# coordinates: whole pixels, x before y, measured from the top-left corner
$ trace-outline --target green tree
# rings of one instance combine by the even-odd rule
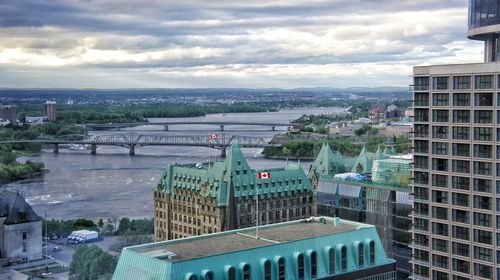
[[[84,280],[111,279],[112,273],[113,273],[117,263],[115,258],[95,245],[90,246],[85,245],[79,246],[73,255],[70,267],[70,273],[71,279]]]
[[[117,230],[119,234],[123,234],[130,230],[130,219],[128,218],[122,218],[119,223],[118,230]]]

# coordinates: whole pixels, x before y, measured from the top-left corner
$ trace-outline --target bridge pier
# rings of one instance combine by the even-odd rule
[[[167,125],[164,126],[164,131],[169,131],[169,126]]]
[[[274,126],[272,126],[272,131],[275,131],[276,129],[276,127]]]
[[[129,155],[133,156],[134,154],[135,156],[135,146],[130,146],[129,149]]]
[[[91,155],[95,155],[97,151],[97,145],[95,144],[91,144]]]
[[[59,154],[59,150],[58,143],[55,143],[53,146],[53,152],[57,154],[58,152]]]
[[[224,125],[220,125],[220,131],[224,131]]]
[[[227,154],[226,152],[226,148],[224,147],[222,147],[221,150],[221,157],[225,158]]]

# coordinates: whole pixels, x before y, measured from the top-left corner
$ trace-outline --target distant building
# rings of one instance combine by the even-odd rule
[[[370,153],[364,147],[356,159],[343,156],[339,153],[334,153],[326,143],[311,167],[309,174],[312,185],[316,189],[317,209],[319,215],[334,216],[346,219],[375,225],[384,246],[389,256],[397,260],[398,279],[406,279],[410,274],[410,266],[411,250],[409,246],[411,239],[411,220],[410,216],[412,206],[410,180],[412,173],[412,161],[410,155],[396,155],[394,149],[387,146],[384,151],[379,147],[375,153]]]
[[[33,117],[25,117],[25,123],[28,124],[42,124],[47,121],[48,121],[48,117],[46,116],[35,116]]]
[[[378,122],[386,117],[386,112],[385,108],[381,107],[373,107],[370,111],[369,119],[370,119],[372,123],[378,123]]]
[[[1,191],[0,196],[0,258],[16,261],[27,261],[42,259],[42,219],[36,214],[32,208],[19,193],[7,191]]]
[[[124,248],[113,276],[113,280],[132,279],[158,279],[169,280],[178,279],[189,280],[214,279],[239,280],[261,279],[266,280],[277,279],[281,280],[310,279],[337,279],[396,280],[395,261],[387,256],[380,239],[374,226],[333,218],[322,217],[313,219],[300,220],[263,226],[259,228],[259,238],[256,238],[256,228],[228,231],[172,241],[167,241]]]
[[[52,121],[50,122],[56,121],[56,101],[46,101],[44,105],[43,114],[48,117],[48,121]]]
[[[392,122],[392,123],[379,127],[379,133],[381,136],[385,136],[389,137],[394,136],[403,136],[410,137],[413,129],[413,123],[409,122]]]
[[[155,232],[156,240],[165,240],[182,238],[204,234],[254,226],[256,221],[256,189],[259,194],[259,224],[266,224],[294,220],[312,216],[316,214],[315,201],[313,189],[307,176],[300,166],[287,164],[284,168],[263,170],[258,171],[251,169],[237,145],[232,145],[225,160],[208,164],[176,165],[168,165],[154,193],[155,225]]]
[[[12,126],[17,126],[18,114],[18,107],[13,105],[6,105],[0,107],[0,119],[9,121]]]
[[[403,116],[403,111],[398,108],[398,107],[394,105],[389,105],[391,106],[388,106],[386,111],[385,118],[389,119],[393,119],[400,118]]]

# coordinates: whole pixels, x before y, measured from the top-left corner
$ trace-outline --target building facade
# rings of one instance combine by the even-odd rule
[[[17,126],[18,114],[18,107],[13,105],[7,105],[0,107],[0,118],[4,120],[9,121],[12,126]]]
[[[496,146],[500,140],[500,77],[498,33],[500,29],[500,1],[470,0],[469,5],[469,38],[485,41],[485,63],[454,65],[442,65],[414,67],[414,105],[415,111],[414,134],[414,171],[413,191],[414,195],[413,228],[413,279],[500,279],[500,216],[497,215],[500,208],[500,160],[500,146]]]
[[[411,251],[409,247],[411,240],[411,220],[410,216],[412,207],[411,188],[408,180],[411,175],[411,156],[395,155],[391,148],[387,148],[384,153],[379,147],[375,153],[370,153],[363,148],[358,157],[354,159],[343,157],[339,152],[333,153],[329,146],[325,144],[320,152],[309,173],[312,183],[316,190],[317,210],[319,215],[334,217],[370,224],[375,226],[382,243],[389,257],[396,259],[397,279],[406,279],[410,276],[411,267],[409,261],[411,257]],[[370,176],[354,176],[354,173],[341,173],[351,171],[354,167]],[[348,175],[352,177],[343,176]]]
[[[319,217],[312,219],[306,219],[261,226],[259,230],[259,239],[256,235],[256,228],[228,231],[176,240],[167,241],[124,248],[113,276],[114,280],[128,279],[197,280],[211,280],[215,279],[232,280],[241,280],[260,279],[266,280],[337,279],[396,280],[395,261],[387,257],[374,226],[343,220],[337,218]]]
[[[302,168],[297,165],[288,164],[283,168],[258,171],[251,169],[237,145],[232,145],[229,150],[225,160],[207,164],[185,165],[168,165],[154,193],[155,225],[155,236],[157,241],[175,239],[204,234],[254,226],[256,221],[256,191],[258,192],[259,224],[268,224],[310,217],[316,214],[315,198],[312,186]],[[259,173],[264,174],[266,178],[259,179]]]
[[[7,259],[13,261],[25,261],[38,260],[42,258],[42,220],[33,210],[30,206],[19,193],[6,191],[0,192],[0,258]]]
[[[56,121],[56,101],[46,101],[44,105],[43,112],[44,115],[47,116],[48,121],[52,121],[50,122]]]

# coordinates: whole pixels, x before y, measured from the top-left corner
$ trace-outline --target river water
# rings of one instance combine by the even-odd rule
[[[25,180],[3,185],[3,188],[21,192],[40,216],[46,211],[48,218],[61,219],[86,218],[95,219],[119,218],[125,216],[135,218],[153,216],[153,205],[152,201],[153,191],[167,163],[197,163],[219,158],[220,151],[203,147],[151,146],[136,148],[136,156],[128,156],[128,149],[115,146],[98,146],[97,155],[90,155],[90,151],[79,151],[60,149],[58,154],[54,154],[51,149],[46,149],[38,156],[21,158],[20,160],[36,160],[44,162],[49,172],[38,178]],[[92,135],[105,135],[127,133],[131,131],[144,134],[165,135],[208,135],[212,133],[224,133],[228,136],[234,135],[260,137],[269,140],[277,133],[281,133],[287,128],[279,128],[272,132],[270,127],[226,126],[224,132],[220,132],[216,126],[196,125],[176,125],[169,127],[169,131],[163,131],[163,126],[148,126],[129,128],[124,131],[91,131]],[[346,110],[339,108],[314,108],[310,109],[284,110],[277,112],[216,114],[193,118],[159,119],[150,119],[151,123],[172,120],[215,121],[224,120],[254,122],[289,122],[305,114],[321,114]],[[284,165],[284,160],[265,159],[261,154],[262,149],[244,148],[242,150],[252,168],[258,169],[265,168],[280,167]],[[306,171],[311,163],[302,161],[301,164]]]

